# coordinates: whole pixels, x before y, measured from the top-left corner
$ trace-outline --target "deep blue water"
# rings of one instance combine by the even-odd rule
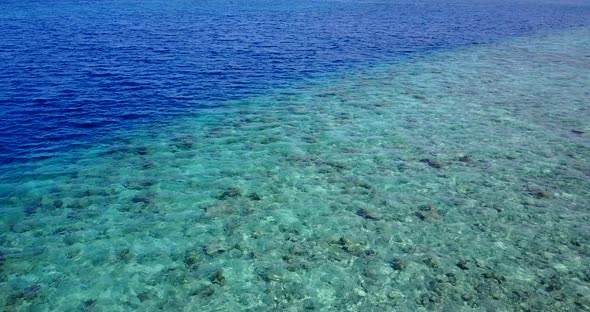
[[[223,100],[262,93],[274,88],[335,72],[397,59],[415,53],[488,42],[519,35],[590,24],[590,1],[438,1],[209,1],[57,0],[53,1],[3,0],[0,6],[0,164],[47,157],[91,142],[99,135],[137,123],[154,121],[196,111],[203,107],[222,105]]]

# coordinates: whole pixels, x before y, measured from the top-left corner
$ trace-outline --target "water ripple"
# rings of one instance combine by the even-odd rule
[[[217,106],[223,100],[264,93],[268,90],[333,72],[380,62],[389,62],[413,53],[487,42],[520,34],[588,24],[590,6],[583,1],[529,3],[525,1],[456,1],[450,4],[441,0],[389,2],[385,1],[298,1],[286,3],[258,0],[245,3],[219,0],[197,5],[187,1],[81,1],[61,0],[50,6],[42,1],[23,1],[7,0],[0,3],[0,127],[0,164],[37,156],[31,146],[57,152],[111,130],[128,126],[136,122],[145,122],[187,113],[203,107]]]

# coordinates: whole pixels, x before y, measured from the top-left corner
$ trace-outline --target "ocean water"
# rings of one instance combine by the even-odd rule
[[[3,40],[1,74],[3,167],[0,182],[0,304],[5,311],[585,311],[590,309],[590,47],[587,6],[574,2],[517,3],[497,2],[455,3],[441,7],[440,2],[400,3],[416,27],[420,12],[431,12],[433,19],[423,23],[425,33],[440,29],[433,45],[393,35],[375,42],[373,52],[366,37],[379,26],[387,37],[397,21],[379,21],[397,6],[381,2],[297,2],[292,4],[213,2],[194,9],[194,2],[150,3],[75,2],[47,7],[35,2],[2,3],[4,24],[58,33],[61,22],[70,33],[51,40],[29,31],[21,36],[41,39],[27,43],[32,47],[55,40],[94,41],[98,33],[105,40],[92,47],[56,46],[30,54],[25,46],[6,48],[11,40]],[[279,26],[267,39],[275,46],[250,50],[240,57],[234,49],[213,59],[211,54],[190,56],[171,48],[161,63],[142,65],[126,63],[144,52],[149,64],[168,43],[165,38],[200,25],[194,10],[209,18],[202,25],[229,18],[251,25],[251,14],[272,23],[262,27],[267,30],[289,22],[315,30],[301,33],[301,28]],[[433,26],[435,20],[450,12],[474,23],[453,33],[454,20]],[[161,37],[142,37],[144,29],[164,16]],[[256,39],[238,37],[218,44],[232,49]],[[214,24],[209,31],[232,37],[241,32]],[[307,41],[316,55],[307,60],[296,47]],[[84,72],[97,63],[107,67],[105,77]],[[212,42],[201,43],[193,37],[185,52],[199,46],[208,51]],[[332,29],[317,16],[343,18]],[[209,59],[212,63],[207,78],[196,62]],[[515,23],[500,23],[486,33],[483,26],[510,17]],[[114,24],[122,26],[121,41],[109,31]],[[235,61],[244,71],[221,70]],[[323,49],[329,38],[342,46]],[[282,48],[276,36],[293,39]],[[60,63],[64,73],[55,74]]]
[[[275,88],[280,88],[340,72],[403,59],[409,55],[495,41],[515,36],[590,24],[590,4],[584,0],[542,0],[538,1],[508,0],[395,0],[347,0],[343,1],[309,0],[282,1],[264,0],[235,1],[231,0],[192,1],[186,0],[56,0],[46,1],[24,0],[2,0],[0,6],[0,164],[46,158],[78,148],[84,148],[102,135],[137,124],[175,118],[202,108],[224,105],[227,100],[264,94]]]

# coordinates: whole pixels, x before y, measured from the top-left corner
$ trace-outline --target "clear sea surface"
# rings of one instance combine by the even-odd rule
[[[590,311],[590,3],[586,1],[425,0],[421,1],[190,1],[186,0],[116,1],[0,1],[0,311]]]

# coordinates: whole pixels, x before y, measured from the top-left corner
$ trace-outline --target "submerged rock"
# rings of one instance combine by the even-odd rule
[[[283,275],[276,272],[269,270],[267,270],[263,272],[258,275],[266,282],[278,282],[283,280],[284,278],[284,276]]]
[[[574,300],[574,302],[581,310],[582,311],[590,311],[590,295],[588,295],[578,294]]]
[[[338,241],[338,243],[342,246],[346,246],[352,244],[352,241],[349,239],[345,237],[341,237]]]
[[[442,161],[434,159],[425,158],[420,160],[421,162],[425,163],[431,167],[438,169],[442,168],[445,164]]]
[[[465,293],[466,294],[462,294],[461,297],[464,301],[469,301],[473,300],[473,296],[471,294]]]
[[[68,213],[67,216],[68,219],[77,220],[94,217],[98,216],[100,214],[98,212],[89,210],[75,210]]]
[[[130,152],[130,148],[127,146],[122,145],[119,145],[109,148],[102,153],[105,155],[124,154]]]
[[[265,137],[260,140],[260,144],[262,144],[264,145],[273,143],[281,141],[280,140],[280,138],[276,137]]]
[[[171,146],[177,149],[182,150],[187,150],[192,149],[195,144],[196,144],[196,139],[192,136],[188,135],[180,137],[176,138],[175,138],[171,144]]]
[[[223,216],[236,213],[238,211],[238,207],[233,207],[236,206],[226,202],[216,202],[205,208],[205,212],[204,216],[208,218],[220,217]]]
[[[92,311],[96,305],[97,301],[97,299],[88,299],[83,302],[83,311]]]
[[[42,206],[41,204],[33,204],[31,205],[25,206],[23,210],[24,210],[25,215],[29,216],[33,214],[39,210]]]
[[[142,187],[148,187],[153,186],[159,183],[158,182],[158,181],[154,179],[144,179],[138,182],[138,184]]]
[[[398,271],[402,271],[406,269],[407,267],[407,262],[404,260],[399,258],[394,258],[390,263],[390,265],[394,270]]]
[[[208,255],[213,255],[225,252],[228,248],[222,243],[213,243],[211,244],[210,244],[204,248],[204,252]]]
[[[470,155],[466,155],[462,154],[463,155],[459,155],[457,159],[458,161],[466,163],[469,163],[473,161],[472,157]]]
[[[365,208],[362,208],[357,211],[357,215],[358,215],[366,219],[373,220],[379,220],[383,218],[383,215],[380,213],[374,210]]]
[[[302,137],[302,140],[307,143],[314,144],[312,143],[317,143],[317,139],[315,137],[311,136],[306,136]]]
[[[189,293],[189,296],[193,296],[208,297],[212,296],[215,292],[215,287],[211,285],[207,285],[207,286],[200,288],[194,290]]]
[[[63,239],[62,239],[64,243],[65,244],[69,246],[74,244],[78,242],[79,241],[79,237],[77,235],[71,234],[67,234],[65,235],[64,235]]]
[[[252,200],[257,201],[262,200],[262,196],[255,192],[251,192],[253,193],[248,194],[248,198]]]
[[[325,160],[327,161],[321,161],[320,163],[336,169],[345,169],[347,168],[345,164],[339,161]]]
[[[147,169],[151,169],[155,167],[156,165],[157,164],[153,161],[149,160],[145,161],[144,161],[142,165],[142,169],[146,170]]]
[[[498,284],[501,284],[506,281],[506,278],[502,275],[498,273],[491,271],[493,272],[486,272],[482,274],[482,277],[489,279],[495,280]]]
[[[129,261],[132,257],[131,249],[128,247],[124,247],[119,250],[116,253],[117,260],[122,261]]]
[[[356,184],[357,186],[362,188],[366,190],[371,190],[375,188],[370,184],[367,182],[362,181],[358,181]]]
[[[37,284],[33,284],[33,285],[27,287],[23,289],[10,294],[6,300],[6,304],[9,305],[13,305],[20,300],[25,300],[23,301],[31,300],[39,296],[42,289],[41,285]]]
[[[156,195],[152,193],[147,193],[149,194],[139,194],[133,197],[132,200],[133,203],[139,203],[148,204],[153,203],[156,197]]]
[[[559,275],[551,275],[551,276],[544,278],[541,282],[545,289],[545,291],[550,292],[561,290],[563,283],[560,278]]]
[[[212,283],[217,284],[221,286],[225,285],[226,281],[223,270],[218,270],[212,275],[211,279],[210,279]]]
[[[551,198],[553,195],[554,194],[550,192],[542,189],[540,188],[529,188],[528,193],[536,198],[540,199],[543,198]]]
[[[41,224],[38,221],[34,220],[25,220],[15,224],[10,227],[11,231],[15,233],[24,233],[32,230],[36,228],[40,227]]]
[[[153,296],[151,292],[149,291],[143,291],[137,294],[137,300],[138,298],[140,302],[144,302],[149,300],[152,299]]]
[[[469,270],[469,268],[468,261],[463,259],[462,259],[458,261],[456,265],[458,265],[456,266],[462,270]]]
[[[242,195],[242,191],[240,188],[236,187],[229,187],[216,197],[221,200],[226,200],[226,199],[238,197]]]
[[[339,245],[341,249],[353,255],[360,256],[362,255],[363,251],[363,246],[361,243],[355,242],[350,239],[345,237],[342,237],[335,243]]]
[[[54,200],[53,202],[53,206],[56,208],[61,208],[63,205],[64,204],[62,200],[56,199],[58,200]]]
[[[197,251],[193,250],[187,250],[184,255],[183,262],[188,268],[193,269],[197,268],[199,264],[201,261],[200,255]]]
[[[146,146],[141,146],[136,148],[136,153],[140,155],[147,155],[150,151],[150,149]]]
[[[433,256],[426,256],[428,257],[424,258],[423,263],[429,267],[434,269],[439,268],[440,264],[440,260],[437,257]]]
[[[421,220],[424,221],[433,222],[437,221],[441,219],[441,217],[436,206],[432,205],[426,205],[419,208],[419,211],[416,212],[416,216]]]

